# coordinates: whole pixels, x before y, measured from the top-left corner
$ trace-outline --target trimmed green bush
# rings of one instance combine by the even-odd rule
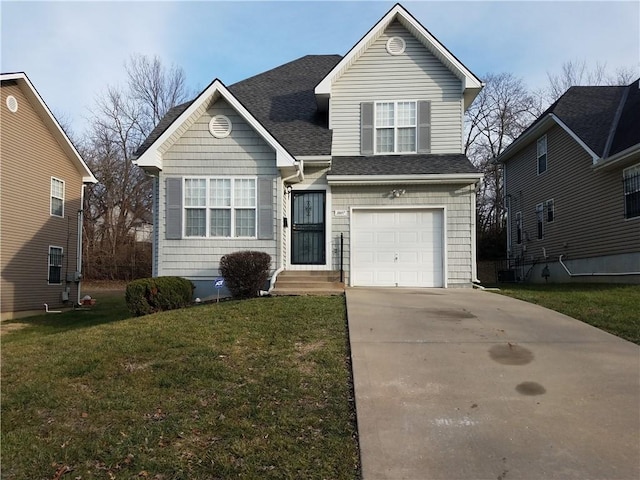
[[[194,286],[192,282],[186,279],[179,277],[159,277],[155,278],[146,278],[135,280],[129,283],[126,288],[125,297],[128,309],[133,314],[137,316],[145,315],[161,311],[182,308],[187,306],[191,303]]]
[[[223,256],[220,261],[220,271],[225,280],[225,284],[234,298],[240,298],[240,299],[257,297],[260,290],[268,279],[271,262],[271,258],[269,254],[257,251],[239,251]]]

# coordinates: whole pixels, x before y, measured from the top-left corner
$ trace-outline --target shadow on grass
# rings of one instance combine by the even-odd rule
[[[124,292],[110,292],[96,295],[97,301],[93,307],[85,307],[60,313],[51,313],[14,320],[6,321],[7,324],[16,323],[24,325],[20,330],[16,330],[11,333],[32,334],[52,334],[64,332],[71,330],[92,327],[98,325],[115,322],[134,317],[126,307]]]

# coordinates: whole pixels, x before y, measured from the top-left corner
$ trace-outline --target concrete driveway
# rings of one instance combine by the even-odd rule
[[[571,479],[636,480],[640,478],[640,347],[556,312],[493,293],[464,289],[424,289],[420,290],[351,288],[346,291],[357,413],[364,480],[383,479],[500,479]]]

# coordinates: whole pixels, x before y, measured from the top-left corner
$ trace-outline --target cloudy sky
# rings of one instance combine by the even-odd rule
[[[81,133],[95,99],[109,85],[122,84],[124,77],[124,62],[134,53],[159,56],[166,65],[176,64],[185,70],[189,86],[194,92],[202,90],[216,77],[228,85],[307,54],[345,54],[396,2],[288,1],[202,1],[18,2],[2,0],[0,4],[1,26],[0,71],[5,72],[25,71],[51,109],[71,125],[76,133]],[[548,72],[556,73],[567,60],[585,60],[589,65],[604,64],[612,74],[619,67],[633,67],[638,75],[640,63],[640,1],[512,1],[401,2],[413,15],[472,71],[481,78],[487,73],[510,72],[520,76],[531,89],[545,86]]]

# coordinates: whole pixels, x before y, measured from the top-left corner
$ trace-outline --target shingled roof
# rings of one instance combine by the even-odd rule
[[[308,55],[268,71],[231,85],[228,89],[285,149],[295,156],[330,155],[332,134],[328,128],[327,115],[319,112],[316,103],[314,88],[339,61],[342,57],[338,55]],[[141,156],[166,129],[191,105],[191,101],[172,108],[159,123],[136,152],[137,157]]]
[[[366,157],[352,156],[333,157],[329,175],[341,176],[346,175],[359,175],[363,176],[372,175],[417,175],[440,174],[454,174],[479,173],[464,154],[429,154],[413,155],[379,155]]]
[[[553,115],[563,123],[599,158],[606,158],[640,143],[640,96],[639,79],[627,86],[575,86],[570,88],[537,119],[502,154],[502,161],[506,161],[528,142],[527,137]]]

